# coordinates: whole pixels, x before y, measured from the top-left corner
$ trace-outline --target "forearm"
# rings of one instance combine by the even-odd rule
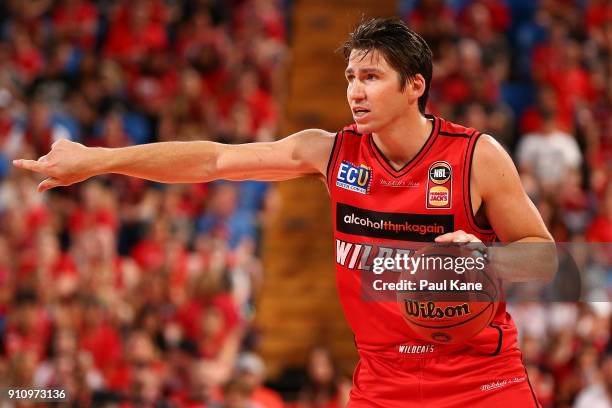
[[[204,141],[192,141],[188,142],[164,142],[138,145],[121,148],[99,148],[93,150],[95,174],[112,173],[127,175],[163,183],[186,183],[210,181],[214,178],[218,148],[216,143]]]
[[[492,269],[501,279],[512,282],[543,281],[547,282],[553,279],[556,272],[558,263],[555,243],[548,238],[532,237],[529,237],[516,241],[502,247],[493,247],[489,248]]]

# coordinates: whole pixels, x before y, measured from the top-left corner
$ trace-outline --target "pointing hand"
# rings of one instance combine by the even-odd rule
[[[87,179],[95,175],[93,155],[94,149],[89,148],[81,144],[67,140],[61,139],[52,144],[50,152],[36,160],[17,159],[13,161],[13,165],[19,168],[36,172],[46,176],[46,179],[41,182],[38,186],[38,191],[42,192],[55,187],[62,186],[67,186]]]

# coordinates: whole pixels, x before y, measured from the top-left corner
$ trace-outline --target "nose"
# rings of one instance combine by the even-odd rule
[[[363,85],[360,80],[355,79],[348,85],[347,94],[349,101],[363,101],[366,97],[365,90]]]

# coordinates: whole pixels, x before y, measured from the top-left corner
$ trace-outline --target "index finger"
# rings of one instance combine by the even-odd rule
[[[12,162],[15,167],[40,173],[45,173],[45,165],[42,163],[36,160],[17,159]]]
[[[446,233],[442,235],[440,235],[435,238],[435,242],[452,242],[452,241],[457,235],[465,233],[461,230],[456,230],[458,231],[454,231]]]

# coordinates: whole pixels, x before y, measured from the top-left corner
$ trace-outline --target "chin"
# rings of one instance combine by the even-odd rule
[[[365,134],[374,133],[375,131],[372,125],[370,124],[364,124],[356,123],[357,131],[362,134]]]

